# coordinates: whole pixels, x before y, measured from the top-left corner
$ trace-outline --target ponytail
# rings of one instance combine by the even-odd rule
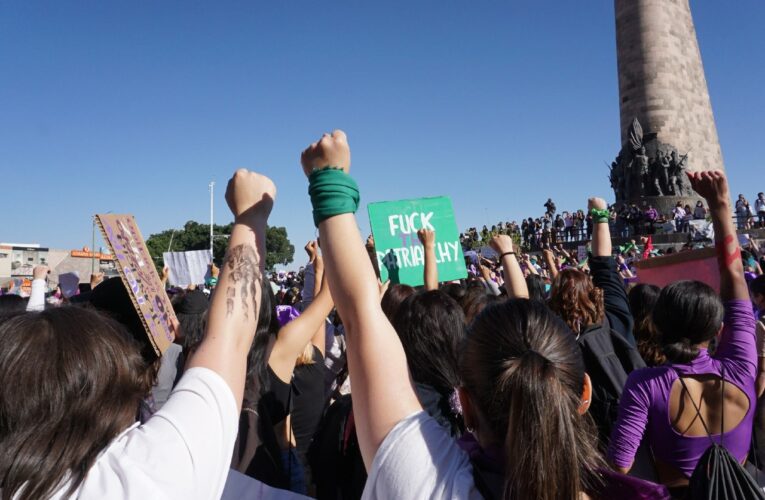
[[[588,455],[596,453],[594,442],[586,440],[587,433],[581,431],[590,417],[578,414],[580,399],[564,388],[554,366],[549,360],[533,350],[528,350],[520,359],[516,368],[507,370],[510,374],[505,382],[505,388],[511,401],[504,447],[506,458],[504,499],[533,498],[545,500],[578,498],[583,488],[591,490],[593,476],[582,469],[583,459]]]
[[[565,499],[577,499],[582,492],[596,493],[601,483],[596,469],[606,466],[598,452],[595,428],[591,416],[579,414],[585,376],[584,363],[573,333],[542,304],[524,299],[514,299],[486,308],[475,320],[471,327],[461,361],[461,370],[465,387],[477,409],[485,418],[492,434],[505,446],[504,498]]]

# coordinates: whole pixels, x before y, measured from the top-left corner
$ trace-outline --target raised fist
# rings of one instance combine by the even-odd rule
[[[599,210],[603,210],[608,208],[605,200],[597,197],[593,197],[588,199],[588,211],[594,208]]]
[[[225,197],[229,207],[236,219],[253,217],[257,219],[267,220],[272,208],[276,195],[276,188],[273,182],[268,177],[243,169],[238,169],[228,183]]]
[[[309,263],[313,263],[316,258],[318,254],[318,245],[315,240],[311,240],[306,244],[304,248],[309,258]]]
[[[727,204],[729,199],[729,194],[727,180],[725,174],[717,169],[712,171],[692,172],[687,172],[687,175],[693,189],[700,195],[707,200],[710,207],[715,206],[719,206]]]
[[[346,135],[342,130],[336,130],[330,134],[325,133],[319,141],[313,143],[307,148],[303,152],[301,156],[301,162],[305,175],[308,176],[315,170],[330,167],[339,168],[348,173],[350,166],[350,151]]]
[[[493,236],[489,242],[490,247],[497,252],[497,254],[501,255],[505,253],[514,251],[514,246],[513,241],[511,237],[507,235],[497,235]]]
[[[428,229],[422,228],[417,231],[418,238],[425,248],[435,248],[435,231]]]
[[[50,268],[46,265],[42,264],[34,267],[33,270],[33,279],[46,279],[48,274],[50,273]]]

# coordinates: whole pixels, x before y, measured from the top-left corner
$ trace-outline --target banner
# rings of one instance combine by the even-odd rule
[[[681,280],[697,280],[706,283],[719,293],[720,285],[719,271],[716,252],[715,248],[705,248],[700,250],[686,251],[659,257],[642,260],[636,263],[637,271],[637,282],[642,283],[652,284],[662,287]]]
[[[58,282],[60,287],[63,294],[67,298],[71,298],[79,293],[79,284],[80,280],[79,275],[76,271],[74,272],[63,273],[58,275]]]
[[[164,265],[169,268],[169,282],[172,286],[187,287],[190,285],[197,285],[204,284],[206,279],[209,275],[210,270],[208,266],[212,263],[211,255],[209,250],[195,250],[197,251],[175,252],[167,252],[163,253]]]
[[[462,279],[467,276],[467,272],[451,201],[448,197],[435,197],[406,200],[372,203],[367,206],[382,281],[418,286],[424,284],[424,249],[417,236],[417,231],[422,228],[435,230],[435,251],[439,282]]]
[[[149,338],[157,354],[161,355],[173,341],[174,337],[171,324],[175,319],[175,314],[133,216],[129,215],[105,214],[96,216],[99,226],[115,260],[121,278],[143,323]]]

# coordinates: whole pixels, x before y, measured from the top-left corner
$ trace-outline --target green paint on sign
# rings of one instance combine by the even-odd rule
[[[375,248],[382,280],[417,286],[424,284],[424,249],[417,236],[417,231],[423,228],[435,230],[436,246],[435,250],[439,281],[448,281],[466,278],[467,272],[451,201],[447,196],[407,200],[372,203],[368,205],[370,223],[375,242]]]

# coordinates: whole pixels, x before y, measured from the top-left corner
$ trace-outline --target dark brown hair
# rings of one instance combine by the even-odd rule
[[[575,499],[583,491],[591,492],[601,485],[596,469],[604,464],[597,450],[597,438],[591,416],[579,414],[585,376],[584,362],[574,336],[564,323],[539,302],[525,299],[513,299],[486,308],[471,325],[460,364],[464,387],[497,440],[504,442],[505,473],[504,498]]]
[[[575,269],[566,269],[558,273],[552,282],[549,306],[576,334],[580,333],[588,326],[602,323],[604,318],[604,304],[603,291],[593,285],[591,278],[582,271]]]
[[[638,284],[629,291],[628,296],[631,311],[635,320],[633,332],[637,341],[637,347],[640,354],[648,366],[656,366],[661,365],[667,360],[660,344],[660,336],[652,318],[652,313],[661,291],[659,286],[647,284]]]
[[[47,497],[66,480],[70,483],[66,494],[72,494],[82,482],[99,454],[115,437],[135,420],[140,400],[150,391],[154,375],[142,357],[139,348],[120,324],[92,310],[75,307],[62,307],[39,312],[17,316],[0,325],[0,477],[3,499],[35,499]]]
[[[381,309],[388,319],[388,320],[392,322],[400,306],[407,298],[415,293],[415,289],[409,285],[401,284],[391,284],[383,296],[381,303]]]
[[[483,284],[479,282],[473,282],[468,287],[464,295],[459,302],[465,316],[465,322],[469,325],[478,314],[486,307],[491,304],[495,303],[500,299],[487,291]]]

